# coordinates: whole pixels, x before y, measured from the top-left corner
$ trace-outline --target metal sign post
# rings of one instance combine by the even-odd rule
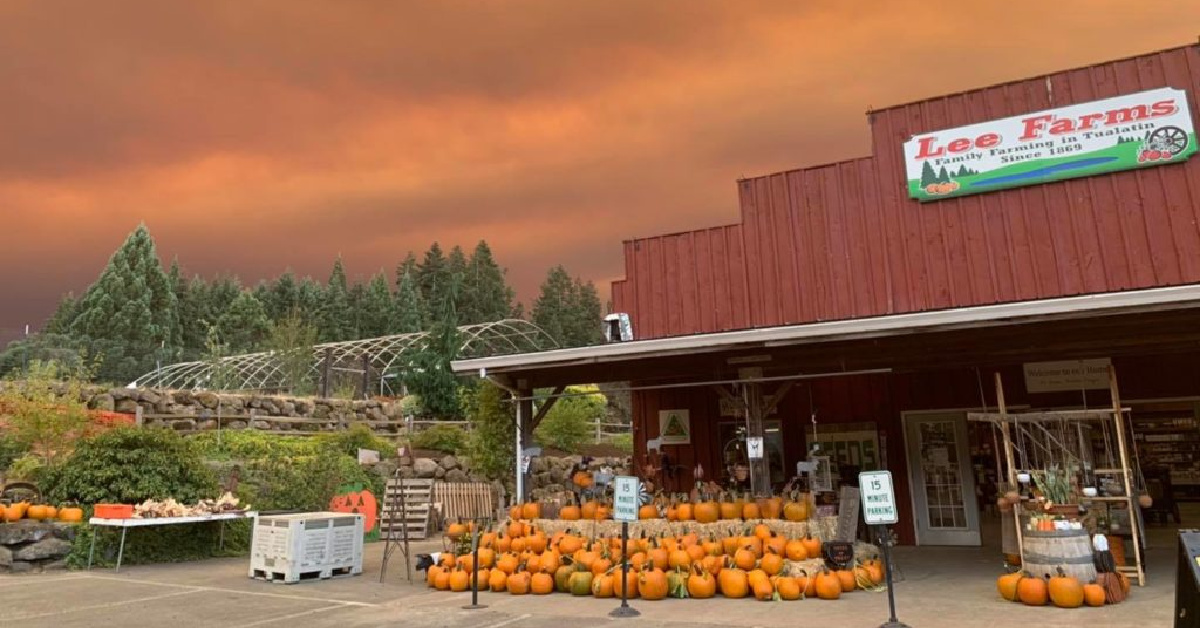
[[[471,604],[463,606],[464,610],[473,610],[486,608],[487,606],[478,604],[478,590],[479,584],[478,580],[480,567],[478,555],[479,543],[479,531],[481,527],[480,523],[487,520],[477,519],[472,519],[472,553],[471,594]]]
[[[892,561],[890,555],[890,537],[887,526],[898,523],[898,512],[894,492],[891,471],[865,471],[859,474],[859,486],[865,524],[876,526],[879,533],[879,541],[883,551],[889,610],[889,618],[880,628],[910,628],[905,624],[899,621],[896,616],[893,583]]]
[[[628,522],[637,520],[640,503],[640,482],[637,477],[627,476],[619,476],[615,478],[613,516],[614,520],[622,521],[622,533],[621,580],[620,585],[621,605],[609,613],[609,617],[620,618],[638,617],[641,613],[628,605],[627,592],[628,570]]]

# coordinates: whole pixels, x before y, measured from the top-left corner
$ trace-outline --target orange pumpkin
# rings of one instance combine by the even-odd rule
[[[1097,584],[1094,583],[1090,584],[1086,584],[1082,586],[1084,597],[1085,606],[1094,607],[1104,606],[1105,602],[1105,593],[1104,588]]]
[[[839,599],[843,591],[842,583],[838,577],[826,569],[823,569],[815,578],[815,590],[818,598],[826,600],[834,600]]]
[[[693,505],[689,502],[685,502],[678,503],[677,508],[677,519],[680,521],[689,521],[694,518],[693,509]]]
[[[524,519],[532,520],[541,518],[541,505],[536,502],[529,502],[522,505],[521,510],[521,514]]]
[[[1018,594],[1018,598],[1022,603],[1032,606],[1045,606],[1048,600],[1047,583],[1041,578],[1030,577],[1027,573],[1019,582],[1017,588]]]
[[[997,580],[997,588],[998,592],[1002,598],[1008,601],[1017,601],[1017,595],[1018,585],[1023,576],[1019,571],[1014,573],[1001,575]]]
[[[514,573],[507,578],[506,587],[509,593],[515,595],[520,595],[529,594],[532,580],[532,574],[522,570]],[[553,582],[551,578],[551,587],[553,586]]]
[[[717,504],[710,501],[697,503],[693,509],[693,515],[695,520],[699,523],[712,523],[718,520],[720,514]]]
[[[687,550],[677,549],[669,553],[667,564],[671,569],[680,568],[689,568],[692,562],[692,558]]]
[[[803,596],[803,589],[798,579],[793,577],[781,576],[775,580],[775,588],[781,600],[800,600]]]
[[[460,569],[450,573],[448,580],[448,589],[454,592],[462,592],[468,590],[471,581],[470,574],[464,570]]]
[[[490,571],[487,584],[489,589],[493,592],[503,592],[507,590],[508,575],[504,572],[497,568]]]
[[[426,584],[431,588],[435,588],[437,577],[441,574],[444,569],[439,565],[433,565],[428,568],[426,574]]]
[[[798,539],[789,540],[785,545],[785,549],[784,553],[789,560],[796,561],[806,560],[808,558],[808,554],[803,542]]]
[[[804,496],[799,500],[789,501],[783,508],[783,516],[787,521],[796,522],[804,521],[808,519],[809,511],[807,501],[807,494],[801,494]]]
[[[580,507],[572,505],[568,505],[560,509],[559,518],[565,520],[579,520],[582,516]]]
[[[691,598],[700,599],[704,599],[711,598],[715,595],[717,582],[713,575],[706,570],[701,565],[693,564],[687,583],[688,594]]]
[[[543,595],[552,593],[555,588],[555,582],[553,576],[549,573],[542,572],[531,575],[530,592],[536,595]]]
[[[759,501],[759,508],[763,519],[778,519],[782,516],[783,500],[779,497],[771,497]]]
[[[583,503],[580,509],[580,518],[584,520],[594,520],[595,518],[596,511],[599,505],[596,501],[588,501]]]
[[[755,553],[751,550],[749,546],[746,546],[741,549],[737,550],[734,555],[734,562],[737,567],[744,570],[749,570],[753,568],[757,560]]]
[[[805,536],[802,542],[805,548],[809,558],[817,558],[821,556],[821,540],[813,538],[810,534]]]
[[[838,570],[835,573],[842,587],[843,592],[851,592],[855,590],[856,586],[856,582],[854,574],[852,570]]]
[[[762,557],[760,567],[768,576],[775,576],[782,572],[784,565],[784,561],[783,557],[773,551],[769,551]]]
[[[1061,608],[1078,608],[1084,604],[1084,593],[1082,585],[1076,578],[1066,575],[1063,569],[1059,567],[1056,574],[1050,580],[1048,586],[1048,596],[1054,605]]]
[[[442,570],[435,576],[434,583],[435,589],[443,591],[449,590],[450,586],[450,577],[453,572],[446,570]]]
[[[637,587],[639,595],[642,599],[652,601],[665,599],[669,590],[668,581],[665,573],[660,569],[656,567],[652,567],[639,574]]]
[[[775,591],[769,580],[764,579],[755,583],[752,587],[752,589],[755,599],[761,601],[769,601],[773,599]]]
[[[721,570],[717,577],[721,592],[724,597],[729,598],[738,599],[746,597],[748,590],[748,582],[746,572],[735,566],[729,566]]]
[[[741,509],[738,503],[729,501],[722,501],[719,507],[720,519],[737,519],[741,514]]]
[[[611,574],[595,575],[592,584],[592,595],[597,598],[610,598],[614,597],[614,578]]]
[[[742,506],[742,511],[741,515],[744,520],[754,520],[762,518],[761,510],[756,502],[750,501],[746,501]]]
[[[659,514],[656,506],[652,504],[647,504],[640,507],[638,513],[638,518],[642,520],[653,519],[658,518]]]

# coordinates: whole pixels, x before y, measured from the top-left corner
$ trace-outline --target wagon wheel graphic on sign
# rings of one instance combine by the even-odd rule
[[[1145,147],[1154,150],[1167,153],[1173,157],[1183,152],[1188,143],[1187,133],[1181,128],[1173,126],[1166,126],[1149,133],[1145,142]]]

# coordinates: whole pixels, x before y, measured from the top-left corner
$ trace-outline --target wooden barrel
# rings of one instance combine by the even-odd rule
[[[1023,569],[1034,576],[1055,575],[1060,566],[1067,575],[1076,577],[1082,583],[1088,583],[1096,578],[1091,538],[1087,530],[1058,530],[1054,531],[1025,531],[1023,535]]]

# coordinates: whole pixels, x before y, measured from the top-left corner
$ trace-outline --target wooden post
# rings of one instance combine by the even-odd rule
[[[144,424],[144,412],[142,406],[138,405],[135,411],[135,425],[138,427],[142,427]]]
[[[1007,476],[1009,485],[1016,489],[1016,471],[1010,427],[1007,417],[1007,410],[1001,374],[997,371],[994,375],[995,381],[997,405],[998,411],[1001,417],[1001,428],[1008,471]],[[1018,550],[1024,563],[1022,526],[1021,525],[1021,511],[1023,504],[1019,503],[1012,506]]]
[[[764,419],[763,415],[765,407],[761,385],[757,382],[742,383],[743,398],[745,405],[747,453],[751,453],[749,443],[751,438],[755,438],[760,445],[758,458],[748,457],[751,492],[754,497],[769,497],[771,493],[771,486],[765,439]]]
[[[1130,467],[1125,438],[1125,427],[1115,369],[1110,363],[1108,370],[1110,389],[1110,393],[1116,430],[1116,436],[1121,465],[1121,472],[1125,494],[1127,498],[1132,539],[1135,555],[1135,562],[1137,569],[1137,577],[1139,586],[1144,586],[1144,570],[1142,561],[1140,535],[1138,523],[1138,514],[1134,509],[1139,507],[1137,497],[1134,493],[1130,476]]]
[[[362,394],[364,400],[369,400],[371,396],[370,393],[370,354],[364,353],[362,357],[362,365],[363,369],[362,380]]]
[[[329,397],[330,378],[331,375],[333,347],[326,347],[321,369],[320,397],[326,399]]]

